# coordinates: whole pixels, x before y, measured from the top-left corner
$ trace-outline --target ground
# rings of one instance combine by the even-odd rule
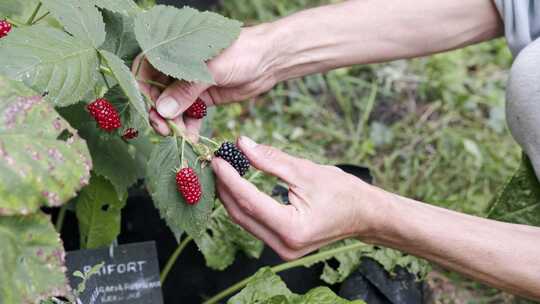
[[[416,199],[444,207],[476,215],[483,215],[490,201],[518,166],[520,149],[509,134],[504,115],[505,85],[512,58],[503,38],[463,49],[425,58],[346,68],[282,83],[267,94],[245,103],[218,109],[216,135],[227,138],[245,134],[260,142],[276,146],[294,154],[328,164],[347,163],[368,166],[374,172],[377,186]],[[509,303],[518,301],[510,296],[465,279],[459,276],[439,270],[431,274],[429,281],[434,288],[434,303]],[[224,2],[222,11],[227,15],[251,24],[289,14],[297,10],[330,1],[314,0],[285,0],[267,1],[229,0]]]

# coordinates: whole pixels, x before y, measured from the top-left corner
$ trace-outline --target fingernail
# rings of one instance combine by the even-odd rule
[[[257,145],[257,143],[251,139],[247,137],[243,136],[240,139],[241,144],[245,147],[250,149],[256,147]]]
[[[166,98],[159,100],[157,104],[157,110],[160,115],[166,118],[174,118],[180,110],[180,107],[176,100],[170,97],[166,97]]]

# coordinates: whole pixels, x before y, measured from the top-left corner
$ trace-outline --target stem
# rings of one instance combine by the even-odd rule
[[[46,13],[39,17],[34,21],[33,20],[32,25],[35,24],[40,21],[46,17],[51,13],[49,12]]]
[[[114,75],[111,69],[108,67],[101,65],[100,66],[100,72],[101,72],[110,76],[114,77]]]
[[[199,135],[199,138],[204,140],[216,146],[217,147],[221,146],[219,144],[219,143],[216,142],[208,138],[201,135]]]
[[[163,84],[162,83],[151,80],[141,79],[142,78],[137,78],[137,82],[138,81],[149,84],[154,86],[159,87],[163,89],[167,88],[167,85]]]
[[[65,216],[67,208],[67,206],[65,203],[60,209],[57,220],[55,226],[57,232],[60,233],[62,229]]]
[[[34,21],[34,20],[38,13],[42,5],[41,1],[40,1],[34,10],[32,14],[26,23],[27,25],[31,25]]]
[[[108,90],[111,90],[111,86],[109,84],[105,75],[105,71],[108,71],[109,75],[116,78],[115,76],[110,68],[106,62],[107,66],[102,66],[101,64],[103,60],[103,59],[100,53],[98,52],[97,52],[100,63],[100,73],[106,86]]]
[[[321,252],[307,256],[303,258],[298,259],[294,261],[284,263],[274,266],[270,268],[272,272],[276,273],[296,267],[301,266],[308,264],[308,265],[328,259],[338,254],[350,251],[356,250],[366,245],[361,242]],[[253,275],[240,281],[226,289],[217,294],[211,298],[202,303],[205,304],[213,304],[217,303],[224,298],[238,291],[247,285],[250,281]]]
[[[24,24],[21,23],[12,19],[8,18],[4,19],[9,22],[11,24],[16,27],[20,27],[24,25]]]
[[[186,142],[185,138],[182,138],[181,153],[181,167],[185,166],[184,165],[184,154],[185,140]]]
[[[167,262],[160,276],[160,280],[162,285],[163,285],[170,271],[181,253],[185,248],[193,239],[192,237],[188,236],[180,243],[180,244],[175,251],[170,257]]]
[[[138,78],[139,74],[142,64],[145,59],[145,57],[146,56],[142,55],[140,60],[137,66],[135,73],[135,77]]]

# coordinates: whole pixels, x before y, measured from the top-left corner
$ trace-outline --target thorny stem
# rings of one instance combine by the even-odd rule
[[[270,268],[272,272],[276,273],[299,266],[308,265],[321,261],[325,260],[334,256],[338,254],[359,249],[366,244],[360,243],[353,244],[325,251],[314,254],[295,260],[296,261],[287,262],[274,266]],[[213,304],[217,303],[224,298],[238,291],[244,287],[249,283],[253,276],[253,275],[240,281],[226,289],[217,294],[211,298],[202,303],[205,304]]]
[[[42,5],[41,1],[40,1],[34,10],[32,14],[29,19],[28,19],[26,23],[27,25],[31,25],[34,21],[34,20],[38,13]]]
[[[67,208],[67,206],[65,203],[60,209],[57,220],[55,226],[56,231],[59,233],[61,232],[63,225]]]
[[[51,13],[49,12],[46,13],[39,17],[34,21],[33,20],[32,25],[35,24],[40,21],[46,17]]]
[[[160,278],[161,284],[163,285],[168,275],[168,274],[174,265],[179,256],[185,248],[193,239],[191,236],[187,236],[180,244],[177,248],[169,258],[166,264],[161,273]]]

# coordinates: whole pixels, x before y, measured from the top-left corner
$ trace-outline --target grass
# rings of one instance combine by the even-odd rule
[[[260,142],[280,147],[291,153],[323,163],[347,163],[369,166],[374,173],[378,186],[402,195],[447,208],[481,216],[490,201],[517,167],[520,150],[508,132],[504,116],[505,84],[512,59],[504,40],[500,39],[459,50],[424,58],[365,66],[356,66],[294,80],[279,84],[269,93],[248,102],[218,109],[216,130],[221,137],[249,136]],[[226,15],[250,23],[270,20],[307,7],[330,2],[317,0],[290,0],[264,1],[231,0],[223,2],[223,10]],[[481,303],[494,297],[494,291],[449,273],[448,278],[459,288],[476,290],[468,303]]]

